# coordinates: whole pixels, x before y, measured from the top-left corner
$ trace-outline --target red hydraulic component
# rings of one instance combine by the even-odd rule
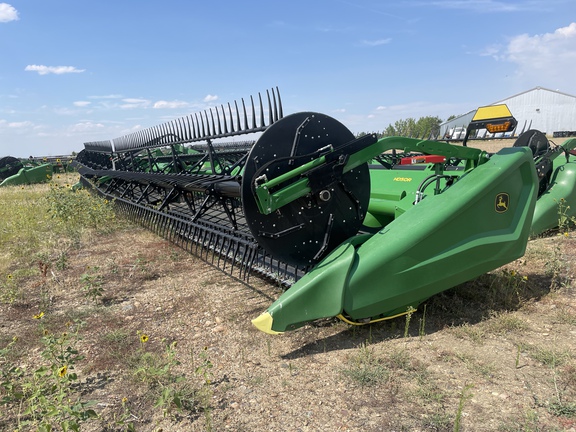
[[[417,156],[405,157],[401,159],[401,165],[407,165],[425,163],[427,164],[432,163],[444,163],[446,160],[445,156],[437,155],[421,155]]]

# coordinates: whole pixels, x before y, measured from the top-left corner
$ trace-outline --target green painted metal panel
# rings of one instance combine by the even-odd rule
[[[537,202],[534,213],[531,231],[532,235],[539,235],[546,231],[557,227],[561,218],[565,219],[561,222],[566,223],[566,218],[576,217],[576,156],[569,153],[557,153],[553,163],[553,171],[550,181],[550,188],[540,196]],[[565,142],[562,146],[568,151],[572,149],[576,146],[576,139],[572,139]]]
[[[343,313],[356,320],[392,315],[416,306],[430,296],[503,265],[523,255],[528,238],[537,195],[537,178],[530,150],[526,148],[503,149],[488,161],[465,175],[456,183],[441,194],[429,196],[410,208],[375,234],[355,237],[347,241],[321,261],[313,270],[284,293],[267,311],[272,317],[271,330],[279,332],[299,327],[307,321]]]
[[[53,165],[49,163],[30,168],[21,168],[18,173],[5,179],[0,185],[0,186],[11,186],[29,184],[39,183],[48,181],[51,177],[53,173]]]

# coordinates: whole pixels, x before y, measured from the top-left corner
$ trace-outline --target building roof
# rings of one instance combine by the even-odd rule
[[[556,120],[553,125],[550,119],[544,120],[542,118],[536,126],[546,129],[552,129],[557,130],[567,127],[571,130],[575,128],[573,114],[575,109],[571,108],[565,112],[561,119],[556,114],[552,115]],[[552,94],[556,96],[561,96],[566,102],[566,98],[574,100],[576,106],[576,96],[556,90],[553,90],[538,86],[528,90],[524,91],[488,105],[493,105],[505,103],[512,103],[514,99],[522,99],[521,97],[537,91],[541,91]],[[450,127],[457,126],[466,126],[471,120],[475,111],[476,110],[457,116],[440,124],[440,133],[445,133]],[[528,121],[532,124],[532,115],[517,107],[515,111],[515,116],[520,121]],[[568,105],[572,106],[572,102],[568,102]],[[562,123],[561,125],[555,123]]]
[[[528,90],[524,91],[493,103],[489,105],[493,105],[505,102],[507,100],[529,93],[534,92],[532,91],[542,90],[553,93],[569,97],[576,99],[576,96],[567,93],[561,92],[557,90],[553,90],[538,86]]]

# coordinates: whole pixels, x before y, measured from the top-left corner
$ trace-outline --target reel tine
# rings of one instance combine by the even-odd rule
[[[250,250],[249,256],[249,260],[247,260],[244,274],[244,278],[247,282],[248,280],[250,275],[250,271],[253,266],[257,256],[257,249],[252,246],[247,248]]]
[[[250,96],[251,110],[247,109],[246,105],[247,99],[241,98],[242,107],[240,111],[238,99],[234,101],[235,114],[233,111],[231,102],[227,103],[228,109],[223,105],[211,107],[201,111],[176,118],[167,122],[128,134],[108,141],[114,146],[113,151],[118,154],[127,153],[133,150],[141,150],[148,148],[224,137],[255,132],[260,132],[283,117],[283,110],[278,87],[266,90],[268,105],[268,122],[266,119],[262,93],[258,92],[258,100],[260,104],[260,120],[257,119],[256,113],[257,109],[255,97]],[[247,116],[249,111],[253,119]]]
[[[214,135],[217,133],[216,131],[214,117],[212,108],[209,109],[209,110],[211,118],[211,127],[212,127],[210,135]]]
[[[260,126],[265,128],[264,111],[262,99],[261,93],[258,93],[260,105]]]
[[[242,98],[243,113],[244,117],[244,129],[242,130],[249,130],[247,115],[244,99]]]
[[[252,128],[255,129],[257,128],[256,120],[255,107],[254,101],[252,96],[250,96],[251,100],[252,108]]]
[[[231,267],[230,274],[233,274],[234,268],[237,262],[237,257],[239,250],[240,246],[239,242],[234,242],[234,252],[231,261]]]
[[[179,141],[180,141],[180,138],[176,127],[176,123],[173,121],[171,121],[167,123],[167,126],[170,131],[171,134]]]
[[[185,234],[186,242],[185,249],[186,251],[191,252],[192,244],[192,233],[193,229],[192,225],[188,225]]]
[[[197,115],[197,113],[194,113],[193,121],[194,125],[194,130],[195,138],[197,141],[200,137],[200,130],[199,121]]]
[[[235,132],[234,121],[234,120],[230,103],[228,103],[228,108],[230,119],[230,133]]]
[[[201,128],[201,138],[204,138],[206,135],[204,120],[202,114],[202,112],[199,113]]]
[[[277,105],[276,96],[274,92],[274,89],[272,89],[272,95],[274,111],[274,117],[273,122],[279,121],[278,120],[278,109]]]
[[[222,257],[222,247],[221,245],[218,249],[218,254],[216,266],[217,267],[220,269],[221,269],[220,264]],[[218,237],[218,242],[219,244],[222,239],[222,238],[219,234]]]
[[[212,135],[211,127],[210,124],[210,120],[208,116],[208,111],[210,110],[205,110],[204,113],[205,122],[206,126],[206,133],[204,137],[205,138],[211,135]]]
[[[270,94],[268,90],[266,90],[268,102],[269,118],[269,125],[270,125],[274,122],[273,115],[272,106],[270,96]]]
[[[242,276],[245,271],[245,267],[247,263],[247,255],[249,252],[248,248],[244,247],[244,250],[243,248],[242,253],[240,261],[240,265],[238,269],[239,277],[241,280],[242,278]]]
[[[199,230],[198,237],[196,253],[202,260],[203,258],[203,252],[204,248],[203,246],[204,244],[205,230]]]
[[[168,138],[171,136],[173,136],[173,133],[171,129],[171,123],[169,122],[165,122],[164,125],[164,139],[167,144],[169,142]]]
[[[198,247],[199,243],[198,238],[198,226],[194,225],[191,242],[192,240],[191,248],[190,252],[192,252],[192,248],[194,248],[194,254],[197,255]]]
[[[277,96],[278,96],[279,114],[279,119],[283,118],[283,111],[280,94],[278,87],[276,87]]]
[[[226,116],[225,112],[224,107],[225,106],[221,105],[222,114],[223,124],[223,128],[224,134],[229,134],[226,120]]]
[[[211,233],[209,246],[210,244],[212,249],[211,263],[213,266],[217,255],[218,255],[217,248],[218,243],[219,239],[219,235],[215,233]]]
[[[241,131],[242,130],[241,125],[240,117],[240,113],[238,107],[236,99],[234,102],[236,110],[237,129],[237,131]]]
[[[218,110],[216,106],[215,109],[214,107],[216,115],[218,129],[217,127],[217,133],[218,135],[222,135],[222,130],[221,123]]]
[[[180,138],[181,141],[187,141],[186,131],[185,127],[184,118],[178,118],[177,121],[178,126],[179,130]]]
[[[213,261],[217,258],[217,267],[219,267],[219,263],[221,256],[221,249],[222,235],[218,232],[215,236],[214,252]]]
[[[186,139],[189,141],[193,139],[192,130],[190,123],[190,116],[186,116],[185,119],[186,123]]]
[[[225,253],[224,258],[225,258],[224,261],[223,270],[225,270],[227,261],[230,259],[230,252],[232,247],[234,243],[231,239],[228,239],[227,244],[228,246]]]
[[[176,136],[174,137],[178,140],[176,141],[179,142],[183,141],[183,136],[179,121],[179,119],[175,119],[171,121],[171,124]]]
[[[163,135],[164,137],[163,130],[163,124],[161,124],[157,126],[157,139],[158,143],[162,143],[163,141]]]
[[[168,137],[170,133],[169,126],[167,122],[166,122],[161,125],[162,131],[162,136],[163,142],[166,142]]]

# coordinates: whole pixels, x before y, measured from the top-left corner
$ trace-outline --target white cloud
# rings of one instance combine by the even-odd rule
[[[142,129],[142,127],[140,124],[136,124],[136,125],[126,128],[121,129],[117,131],[117,136],[121,136],[125,135],[138,131]]]
[[[0,22],[8,22],[18,20],[19,18],[17,10],[12,6],[10,4],[4,3],[0,3]]]
[[[205,102],[213,102],[219,99],[217,95],[212,95],[208,94],[203,100]]]
[[[0,127],[15,130],[30,129],[34,127],[34,124],[30,121],[11,122],[7,121],[4,119],[0,119]]]
[[[72,66],[56,66],[34,65],[29,65],[25,67],[25,71],[31,71],[36,72],[40,75],[54,74],[61,75],[59,74],[76,73],[81,73],[85,71],[84,69],[78,69]]]
[[[87,101],[77,101],[73,102],[73,105],[79,107],[85,107],[91,104],[91,102]]]
[[[33,123],[29,121],[24,121],[20,122],[8,122],[7,125],[9,128],[20,129],[25,128],[29,128],[33,127]]]
[[[123,104],[120,105],[120,108],[125,109],[143,108],[147,108],[150,104],[151,103],[149,100],[136,98],[124,98],[126,99],[122,99]]]
[[[377,46],[385,45],[390,43],[392,39],[390,38],[384,38],[386,39],[370,40],[364,40],[361,42],[362,44],[363,45],[372,47]]]
[[[537,35],[523,34],[513,37],[500,54],[492,53],[495,58],[513,63],[517,66],[516,75],[528,85],[541,85],[556,88],[564,88],[570,91],[576,90],[573,77],[576,69],[576,22],[572,22],[568,26],[556,29],[554,32]]]
[[[154,103],[153,108],[158,109],[168,109],[183,108],[188,106],[189,105],[187,102],[175,100],[176,101],[165,101],[161,100]]]
[[[576,22],[575,22],[566,27],[560,28],[552,33],[531,36],[527,34],[523,34],[515,37],[510,41],[507,47],[507,60],[523,65],[530,64],[537,67],[550,66],[552,62],[564,59],[568,57],[576,59]]]
[[[101,123],[95,123],[88,121],[84,121],[86,122],[80,122],[73,125],[69,127],[69,132],[74,133],[79,133],[88,132],[101,129],[105,126]]]

